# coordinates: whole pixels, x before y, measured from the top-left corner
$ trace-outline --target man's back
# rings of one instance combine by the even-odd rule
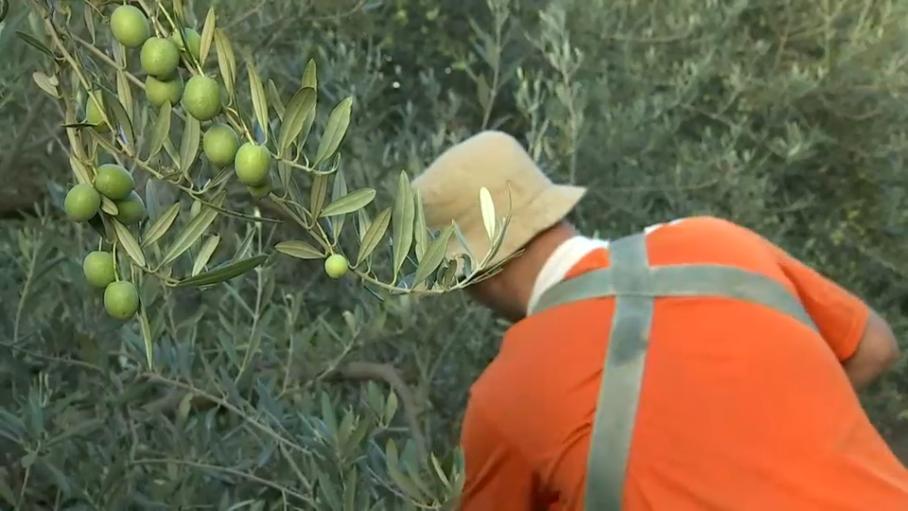
[[[840,364],[854,352],[870,311],[862,302],[749,231],[713,218],[693,218],[655,230],[647,238],[650,265],[713,263],[733,266],[760,273],[779,282],[800,298],[822,336],[792,318],[765,307],[722,298],[657,298],[625,489],[625,509],[717,510],[908,509],[908,475],[868,421]],[[468,481],[464,497],[464,509],[582,509],[589,438],[614,308],[614,299],[597,299],[554,308],[519,322],[506,335],[500,354],[474,386],[464,426],[463,443],[467,458]],[[568,277],[608,266],[608,251],[592,251],[571,269]]]

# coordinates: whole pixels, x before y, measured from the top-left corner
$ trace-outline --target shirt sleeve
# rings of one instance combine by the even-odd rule
[[[535,506],[536,477],[528,462],[496,428],[473,397],[467,407],[461,434],[461,445],[464,454],[466,470],[466,477],[460,501],[460,511],[495,511],[505,509],[513,511],[534,511],[539,508]]]
[[[840,361],[846,360],[852,356],[863,336],[870,313],[870,307],[858,297],[819,272],[777,247],[773,246],[781,269],[795,286],[801,301],[827,343]]]

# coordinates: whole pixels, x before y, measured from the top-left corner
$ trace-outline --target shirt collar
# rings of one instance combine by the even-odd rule
[[[563,280],[570,270],[584,257],[592,251],[601,248],[608,248],[609,241],[586,237],[578,235],[563,242],[551,254],[537,276],[527,308],[527,315],[531,315],[543,294],[549,289]],[[674,225],[684,220],[680,218],[667,223],[658,223],[647,227],[643,232],[647,235],[666,225]]]
[[[527,309],[527,315],[532,314],[541,296],[550,288],[564,279],[570,270],[584,257],[590,252],[599,248],[607,248],[609,242],[577,235],[563,242],[553,251],[537,276]]]

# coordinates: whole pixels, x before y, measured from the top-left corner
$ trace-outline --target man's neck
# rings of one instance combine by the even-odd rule
[[[570,225],[566,223],[561,223],[543,232],[527,245],[524,253],[507,264],[501,275],[505,292],[525,311],[531,299],[536,281],[545,264],[556,250],[566,241],[577,235],[576,230]]]

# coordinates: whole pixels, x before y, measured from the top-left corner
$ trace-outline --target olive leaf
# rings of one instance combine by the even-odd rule
[[[112,220],[117,239],[119,243],[124,249],[129,257],[140,267],[144,267],[146,263],[146,259],[142,250],[135,238],[125,225],[116,220]]]
[[[171,140],[167,136],[164,140],[163,146],[166,152],[175,166],[179,167],[180,163],[179,154],[178,156],[177,151]]]
[[[308,116],[315,110],[316,100],[316,93],[313,88],[305,87],[299,90],[293,97],[287,107],[284,119],[278,141],[278,147],[279,155],[284,156],[296,140],[300,133]]]
[[[42,72],[34,72],[32,75],[34,82],[43,90],[51,96],[55,98],[59,98],[59,93],[57,89],[58,81],[55,76],[49,76]]]
[[[332,204],[336,204],[341,198],[348,196],[348,190],[345,176],[343,171],[339,169],[334,176],[332,195]],[[346,216],[345,214],[338,214],[336,218],[331,218],[331,224],[333,239],[338,240],[342,231]],[[332,205],[329,205],[326,210],[331,209]],[[361,210],[364,205],[355,210]],[[330,216],[323,213],[323,216]]]
[[[305,88],[305,87],[309,87],[317,90],[317,65],[314,59],[310,58],[306,65],[304,69],[303,74],[301,81],[301,86]]]
[[[347,97],[338,104],[332,111],[329,116],[325,130],[322,137],[315,157],[314,166],[324,161],[334,154],[338,148],[345,135],[349,125],[353,100],[352,97]]]
[[[376,191],[371,188],[363,188],[350,193],[333,202],[324,208],[319,216],[326,217],[341,215],[353,212],[371,203],[376,195]]]
[[[118,97],[121,103],[124,106],[128,119],[134,119],[133,104],[133,99],[131,87],[126,74],[122,69],[118,69],[117,74],[117,83]]]
[[[266,88],[269,101],[271,106],[277,114],[279,119],[283,121],[285,113],[285,108],[281,99],[281,95],[272,79],[269,79]]]
[[[371,220],[367,210],[365,209],[361,209],[357,211],[357,230],[360,243],[362,243],[366,232],[371,224]]]
[[[343,511],[354,511],[358,508],[356,506],[357,474],[355,465],[348,473],[343,485],[344,496],[343,497]],[[360,443],[358,442],[351,444],[355,447]]]
[[[108,119],[115,119],[121,133],[127,151],[132,152],[135,147],[135,135],[132,122],[124,107],[120,102],[119,98],[104,90],[103,93],[103,100],[104,106],[108,113],[113,113],[112,117],[109,116]]]
[[[495,233],[493,238],[490,235],[490,247],[488,252],[484,257],[480,264],[480,268],[485,268],[496,256],[503,242],[510,220],[512,203],[511,200],[510,187],[507,188],[508,204],[508,212],[506,216],[495,222],[495,227],[491,230]]]
[[[359,248],[359,252],[357,258],[357,265],[368,258],[376,248],[387,231],[391,218],[392,213],[391,208],[386,208],[377,215],[366,230]]]
[[[268,256],[264,254],[255,256],[226,264],[207,272],[199,274],[176,283],[176,287],[203,286],[210,285],[226,281],[241,275],[259,266],[266,261]]]
[[[215,13],[213,7],[210,7],[207,13],[200,39],[199,60],[199,64],[204,64],[207,59],[215,33],[216,21]]]
[[[489,190],[485,187],[481,187],[480,192],[480,204],[483,223],[487,234],[490,241],[494,239],[496,226],[495,207]]]
[[[114,216],[118,215],[118,208],[115,202],[105,196],[101,196],[101,210],[109,215]]]
[[[154,366],[153,361],[153,341],[150,324],[147,315],[146,307],[140,303],[140,308],[138,316],[141,334],[143,338],[146,355],[146,362],[149,370],[153,370]]]
[[[195,161],[197,156],[200,142],[200,122],[192,116],[187,115],[182,137],[180,152],[180,170],[187,174],[192,165]]]
[[[180,210],[180,205],[178,202],[173,204],[152,223],[146,229],[142,237],[143,244],[147,246],[153,244],[167,233],[177,217]]]
[[[221,29],[216,29],[214,38],[219,68],[224,85],[230,99],[232,103],[235,94],[236,64],[235,55],[231,44],[228,38]]]
[[[416,210],[414,235],[415,241],[415,254],[418,262],[421,262],[424,255],[427,249],[429,240],[424,208],[420,191],[415,189],[414,197]]]
[[[392,221],[393,255],[393,268],[394,280],[396,280],[400,270],[410,250],[412,243],[415,211],[412,191],[407,174],[404,170],[400,175],[397,193],[395,200]]]
[[[163,147],[165,139],[169,136],[171,124],[171,115],[172,107],[169,101],[165,101],[160,108],[153,130],[149,150],[148,159],[150,159],[158,154]]]
[[[183,4],[183,0],[173,0],[173,10],[178,19],[182,20],[185,19],[185,13]]]
[[[316,95],[313,101],[317,100],[318,81],[317,80],[317,66],[314,59],[310,59],[305,67],[301,83],[302,88],[311,88]],[[304,118],[301,131],[298,136],[300,148],[304,145],[307,140],[316,116],[315,103],[312,108]]]
[[[475,260],[475,257],[472,251],[470,246],[467,242],[459,226],[455,222],[454,229],[455,234],[460,244],[465,251],[470,260]]]
[[[83,9],[83,17],[91,39],[92,43],[94,43],[96,38],[96,34],[95,25],[93,14],[93,9]],[[0,0],[0,5],[5,5],[5,0]],[[0,21],[2,21],[4,15],[0,14]]]
[[[81,184],[92,184],[92,178],[87,168],[74,156],[70,156],[69,160],[73,173],[76,178],[77,182]]]
[[[431,463],[436,474],[446,489],[451,489],[452,487],[450,481],[442,467],[440,461],[434,453],[430,454]]]
[[[268,107],[267,99],[261,79],[253,66],[250,62],[247,66],[247,72],[250,85],[250,90],[253,106],[258,124],[263,134],[264,139],[267,140],[269,132]]]
[[[211,224],[216,218],[218,214],[217,210],[204,205],[197,214],[193,216],[165,253],[161,264],[165,265],[174,261],[194,244],[204,233]]]
[[[327,474],[326,471],[320,470],[317,474],[318,486],[319,494],[327,505],[326,508],[332,510],[332,511],[339,510],[341,505],[339,496],[336,487]]]
[[[316,174],[313,178],[310,190],[310,211],[314,218],[318,217],[327,196],[328,180],[328,176],[323,174]]]
[[[16,35],[25,42],[35,48],[43,52],[49,56],[53,59],[57,59],[54,53],[38,40],[24,31],[16,31]]]
[[[191,274],[192,276],[196,276],[203,270],[210,260],[220,241],[220,236],[216,234],[209,237],[202,245],[194,262]]]
[[[389,439],[385,449],[386,467],[391,478],[396,485],[408,496],[414,499],[420,500],[424,497],[416,487],[401,471],[398,452],[396,445],[392,439]]]
[[[325,255],[322,251],[310,244],[301,240],[290,240],[286,241],[283,241],[275,245],[275,250],[283,254],[300,259],[319,259],[324,257]]]
[[[418,264],[412,284],[414,286],[418,285],[436,270],[443,261],[447,250],[448,243],[454,231],[453,225],[446,228],[429,246],[423,259]]]

